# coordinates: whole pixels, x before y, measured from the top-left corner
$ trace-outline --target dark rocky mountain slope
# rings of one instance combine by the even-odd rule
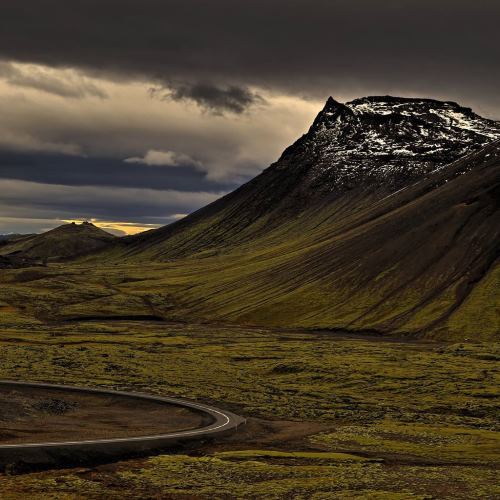
[[[429,100],[378,97],[359,99],[343,105],[330,99],[307,133],[285,151],[279,160],[257,177],[225,197],[174,224],[130,238],[112,240],[103,249],[76,261],[77,267],[66,283],[73,292],[60,296],[56,314],[58,318],[150,317],[184,321],[210,321],[285,327],[336,329],[364,332],[434,336],[444,339],[492,339],[500,336],[500,124],[483,118],[456,104]],[[77,282],[84,268],[85,282]]]
[[[466,339],[482,340],[500,337],[500,141],[495,141],[425,176],[407,186],[384,196],[371,196],[369,203],[358,202],[355,207],[327,198],[314,204],[258,237],[227,247],[161,263],[149,261],[145,253],[135,255],[124,268],[108,252],[103,262],[94,255],[87,278],[107,290],[104,296],[58,308],[62,317],[122,315],[148,315],[182,321],[209,321],[285,327],[335,329],[386,334],[403,334],[461,340]]]
[[[284,151],[280,159],[261,174],[232,193],[176,223],[123,240],[124,256],[140,254],[160,260],[189,255],[211,249],[224,249],[260,237],[312,207],[323,203],[334,204],[338,207],[338,217],[343,216],[401,189],[471,152],[478,150],[500,136],[500,123],[482,118],[469,109],[452,102],[384,96],[361,98],[346,104],[341,104],[330,98],[306,134]]]
[[[341,222],[336,222],[334,213],[326,207],[320,212],[323,223],[318,224],[317,212],[308,213],[302,224],[295,226],[295,238],[280,244],[277,239],[265,250],[257,250],[250,244],[236,257],[226,256],[206,263],[207,274],[192,281],[187,292],[189,300],[184,299],[185,313],[237,322],[375,331],[416,333],[443,332],[444,336],[479,338],[500,335],[500,142],[497,141],[457,161],[395,194],[381,199]]]
[[[456,104],[429,100],[380,97],[360,99],[344,105],[330,99],[307,133],[285,151],[280,159],[263,173],[234,192],[177,223],[125,240],[92,257],[92,262],[127,262],[138,269],[138,276],[124,285],[125,295],[115,301],[122,304],[130,293],[145,297],[148,313],[173,319],[196,319],[281,326],[435,335],[447,338],[489,338],[500,335],[500,124],[483,118]],[[149,275],[142,266],[154,261],[167,261]]]

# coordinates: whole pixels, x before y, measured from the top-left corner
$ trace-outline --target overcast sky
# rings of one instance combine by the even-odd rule
[[[389,94],[455,100],[488,117],[500,120],[500,45],[498,38],[500,3],[496,0],[380,0],[256,0],[249,2],[230,0],[1,0],[0,9],[0,233],[42,231],[68,220],[94,219],[104,227],[131,232],[171,222],[226,193],[253,176],[278,158],[282,150],[305,131],[330,94],[340,102],[367,95]]]

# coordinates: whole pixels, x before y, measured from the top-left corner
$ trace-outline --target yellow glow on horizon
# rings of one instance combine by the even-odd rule
[[[103,230],[110,232],[116,231],[124,233],[127,235],[131,235],[135,234],[160,227],[162,226],[158,224],[152,224],[138,225],[134,223],[121,222],[111,221],[102,221],[94,219],[72,219],[70,220],[63,220],[64,222],[69,223],[73,223],[80,224],[86,221],[91,223]]]

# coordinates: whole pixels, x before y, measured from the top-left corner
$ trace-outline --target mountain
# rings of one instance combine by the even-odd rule
[[[94,263],[129,262],[134,276],[113,289],[114,296],[102,302],[95,300],[85,314],[101,315],[116,303],[122,315],[131,296],[145,298],[143,313],[178,320],[219,321],[272,326],[334,329],[433,336],[449,339],[500,337],[500,123],[482,118],[455,103],[421,99],[371,97],[340,104],[330,98],[307,133],[285,151],[279,160],[254,179],[223,198],[170,226],[118,241],[92,257]],[[147,263],[165,261],[165,265],[154,264],[148,272]],[[76,308],[62,313],[75,315]],[[119,285],[123,273],[116,276]]]
[[[349,214],[399,190],[471,152],[476,151],[500,136],[500,123],[480,117],[469,109],[452,102],[384,96],[360,98],[343,105],[330,97],[307,133],[285,150],[280,159],[261,174],[235,191],[174,224],[119,241],[125,248],[120,253],[126,258],[137,254],[160,260],[189,255],[213,249],[219,250],[261,237],[312,207],[326,204],[337,207],[337,218]]]
[[[4,257],[4,261],[8,260],[12,266],[29,263],[63,260],[92,252],[104,247],[114,240],[114,236],[102,230],[91,223],[85,222],[81,224],[72,223],[63,225],[41,234],[21,236],[9,239],[0,246],[0,256]]]
[[[453,163],[394,195],[386,197],[343,220],[335,220],[336,212],[323,209],[320,216],[312,214],[285,231],[289,238],[280,241],[279,237],[265,238],[269,246],[252,244],[219,258],[205,259],[199,275],[188,281],[177,306],[184,317],[190,315],[206,319],[269,325],[352,330],[360,331],[438,334],[448,338],[456,337],[481,338],[500,335],[500,143],[498,141]],[[183,266],[196,268],[191,259],[184,262]]]

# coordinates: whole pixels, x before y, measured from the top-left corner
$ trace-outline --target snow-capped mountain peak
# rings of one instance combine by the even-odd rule
[[[306,175],[307,183],[322,191],[351,189],[365,183],[390,189],[398,188],[410,179],[417,178],[426,173],[440,168],[500,137],[500,122],[482,118],[470,109],[453,102],[428,99],[375,96],[362,98],[343,104],[330,97],[307,133],[281,157],[288,165],[295,161],[289,156],[299,154],[299,163],[306,161],[308,157],[314,159]]]

